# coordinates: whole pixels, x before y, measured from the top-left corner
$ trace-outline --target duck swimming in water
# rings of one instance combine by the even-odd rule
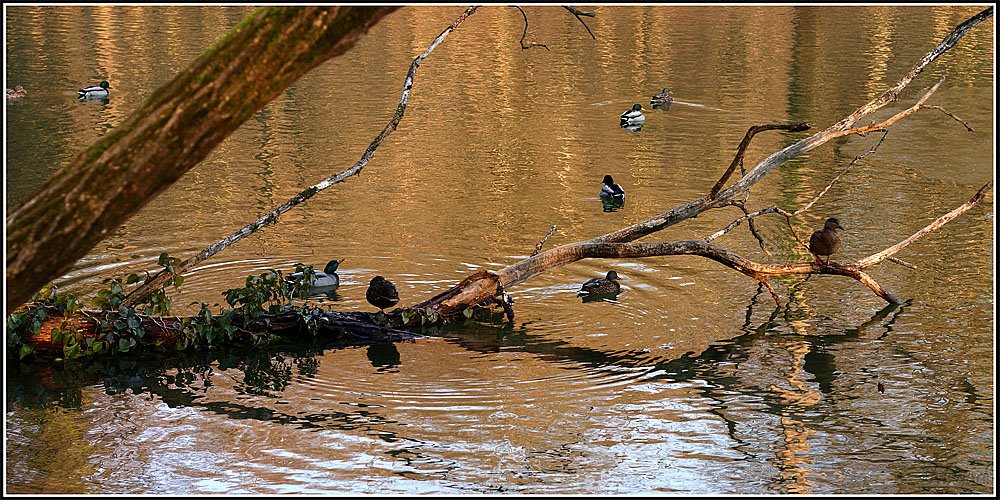
[[[624,200],[625,194],[624,190],[619,184],[615,183],[611,175],[605,175],[603,179],[603,184],[600,193],[600,197],[610,197]]]
[[[621,127],[638,125],[645,122],[645,117],[641,111],[642,107],[641,104],[636,103],[631,109],[623,113],[620,117],[620,123]]]
[[[839,250],[841,243],[839,235],[837,233],[837,229],[844,230],[837,218],[828,218],[825,223],[823,229],[814,231],[810,238],[809,246],[809,250],[816,258],[815,263],[821,263],[821,257],[825,257],[824,265],[828,265],[831,256]]]
[[[673,97],[669,88],[664,87],[660,92],[656,94],[651,98],[650,105],[654,108],[658,108],[669,109],[670,104],[673,100]]]
[[[332,260],[328,262],[323,271],[316,271],[314,274],[315,279],[309,291],[315,291],[330,292],[334,291],[339,287],[340,281],[339,277],[336,273],[339,266],[345,259],[338,260]],[[304,273],[298,272],[289,275],[287,279],[291,282],[301,281]]]
[[[6,89],[6,98],[20,98],[26,96],[27,92],[21,85],[15,85],[13,89]]]
[[[77,91],[80,100],[91,98],[102,99],[109,96],[109,83],[106,81],[102,81],[99,85],[82,88]]]
[[[589,280],[583,284],[578,294],[579,296],[588,295],[592,296],[599,295],[613,295],[621,292],[621,287],[617,280],[622,278],[613,270],[607,272],[606,278],[594,278]]]
[[[378,308],[384,315],[384,309],[395,305],[399,300],[398,292],[394,284],[381,276],[376,276],[371,281],[366,293],[366,300],[372,305]]]

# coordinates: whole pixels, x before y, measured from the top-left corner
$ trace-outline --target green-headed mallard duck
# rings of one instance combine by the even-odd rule
[[[310,291],[332,292],[339,286],[340,280],[336,272],[339,266],[345,259],[338,260],[332,260],[327,263],[323,271],[318,271],[314,272],[315,279]],[[303,274],[302,272],[293,273],[288,276],[289,281],[301,281]]]
[[[376,276],[371,281],[366,293],[366,299],[372,305],[378,308],[384,313],[384,309],[395,305],[399,300],[398,292],[394,284],[381,276]]]
[[[603,179],[603,184],[600,193],[600,197],[610,197],[624,199],[625,193],[623,189],[619,184],[615,183],[611,175],[605,175]]]
[[[20,98],[26,96],[27,92],[21,85],[15,85],[13,89],[6,89],[6,98]]]
[[[621,287],[617,280],[622,278],[613,270],[607,272],[606,278],[594,278],[589,280],[582,285],[579,295],[610,295],[620,293]]]
[[[810,252],[815,255],[817,265],[821,262],[821,257],[825,257],[824,265],[828,265],[831,256],[839,250],[841,242],[836,230],[844,230],[837,218],[828,218],[825,223],[823,229],[814,231],[810,238],[809,247]]]
[[[620,119],[620,124],[622,127],[636,125],[644,123],[645,117],[641,111],[642,107],[641,104],[636,103],[631,109],[621,114]]]
[[[109,96],[109,83],[106,81],[101,81],[99,85],[82,88],[78,91],[79,99],[88,99],[92,98],[101,99],[105,98]]]

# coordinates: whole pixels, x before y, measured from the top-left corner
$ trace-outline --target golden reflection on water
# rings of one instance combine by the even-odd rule
[[[51,492],[210,493],[362,492],[801,493],[988,492],[992,414],[992,213],[972,211],[907,256],[919,269],[879,268],[877,279],[914,302],[888,316],[867,288],[833,276],[783,280],[776,285],[788,307],[772,312],[771,298],[752,281],[703,259],[590,260],[555,269],[516,288],[518,318],[513,327],[459,326],[436,334],[449,337],[383,347],[292,349],[252,356],[117,367],[70,375],[57,389],[19,381],[12,397],[46,402],[13,409],[15,465],[7,465],[10,490]],[[514,8],[483,7],[433,53],[418,72],[406,117],[361,175],[320,195],[192,272],[174,303],[215,302],[248,274],[347,257],[338,298],[321,303],[337,310],[369,310],[362,290],[374,273],[394,278],[406,304],[421,300],[480,268],[494,269],[527,256],[552,224],[558,228],[546,248],[603,234],[704,194],[722,172],[748,125],[798,119],[823,128],[885,88],[976,7],[660,7],[593,6],[595,39],[558,6],[527,6],[531,38],[550,47],[520,50],[521,16]],[[352,164],[392,115],[408,64],[462,7],[405,7],[382,20],[349,52],[314,69],[249,120],[201,163],[88,255],[60,285],[79,294],[91,293],[104,277],[152,268],[161,251],[185,258],[256,218],[309,185]],[[29,82],[30,101],[7,108],[7,195],[11,204],[108,130],[236,23],[251,7],[95,7],[10,7],[8,80]],[[959,203],[991,176],[993,21],[971,34],[912,88],[947,74],[939,99],[978,128],[973,135],[933,117],[915,115],[794,225],[805,236],[830,213],[848,222],[842,259],[858,258],[898,241]],[[799,208],[875,139],[848,138],[777,168],[751,195],[751,205]],[[668,85],[682,104],[650,112],[642,132],[620,130],[618,114]],[[575,294],[580,283],[614,268],[629,277],[615,302],[581,303]],[[812,258],[790,239],[783,220],[760,221],[775,263]],[[656,239],[699,238],[726,225],[738,211],[708,213]],[[604,174],[613,174],[630,194],[622,210],[604,213],[597,195]],[[74,102],[74,90],[106,74],[113,88],[109,104]],[[747,166],[801,136],[776,134],[757,137],[747,154]],[[737,230],[719,242],[742,254],[766,261],[753,237]],[[925,481],[907,473],[924,466],[907,452],[911,447],[943,464]],[[47,407],[49,394],[73,394],[60,410]],[[886,381],[887,397],[875,395],[874,379]]]

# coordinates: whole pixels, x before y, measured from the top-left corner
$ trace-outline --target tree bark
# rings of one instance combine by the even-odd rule
[[[115,128],[46,181],[34,195],[13,209],[7,217],[6,304],[9,310],[22,303],[46,283],[62,275],[104,237],[201,160],[241,124],[311,68],[348,50],[369,28],[397,7],[333,7],[265,7],[255,10],[218,43],[167,84],[155,91],[121,126]]]

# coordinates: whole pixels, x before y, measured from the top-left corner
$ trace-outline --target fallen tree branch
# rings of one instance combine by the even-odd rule
[[[789,264],[765,264],[752,261],[726,249],[701,240],[645,243],[624,243],[582,242],[560,246],[558,252],[532,256],[522,262],[523,266],[509,266],[500,272],[480,271],[464,279],[460,284],[410,308],[412,310],[427,308],[442,316],[453,316],[485,300],[500,305],[511,322],[514,313],[503,297],[504,284],[518,282],[529,270],[591,258],[634,258],[676,255],[693,255],[709,258],[756,280],[768,289],[777,306],[781,301],[768,281],[768,277],[795,274],[824,274],[846,276],[859,281],[889,303],[900,304],[896,298],[863,270],[891,257],[910,244],[969,210],[983,198],[993,185],[991,180],[967,202],[939,218],[910,237],[883,251],[852,263],[823,265],[815,261]],[[374,323],[372,313],[343,313],[325,311],[317,322],[317,330],[311,334],[324,340],[367,341],[398,341],[419,338],[417,334]],[[81,342],[102,336],[99,318],[85,311],[68,320],[51,314],[38,333],[27,340],[36,356],[54,357],[63,351],[63,342],[53,339],[52,330],[65,320],[81,337]],[[251,342],[253,331],[289,337],[301,336],[309,331],[301,326],[300,315],[292,313],[278,313],[247,321],[236,332],[234,341]],[[147,315],[137,315],[145,332],[139,344],[171,348],[183,338],[185,320],[176,317],[170,320]],[[402,310],[389,314],[392,324],[401,325]]]
[[[969,132],[975,131],[968,123],[952,113],[948,111],[942,107],[937,105],[922,105],[921,108],[926,109],[934,109],[938,110],[962,124]]]
[[[626,247],[606,247],[601,245],[630,242],[696,216],[706,211],[727,205],[739,195],[747,193],[750,188],[777,166],[791,159],[816,148],[835,138],[883,129],[915,111],[943,82],[938,82],[912,107],[877,125],[854,127],[860,120],[896,100],[898,95],[925,67],[950,48],[970,29],[993,14],[992,6],[959,25],[893,85],[879,96],[828,128],[796,142],[766,157],[729,187],[678,206],[666,212],[643,221],[583,242],[564,244],[510,265],[494,273],[481,271],[486,274],[473,279],[468,278],[457,286],[417,305],[438,309],[441,315],[456,314],[496,293],[497,285],[508,288],[550,269],[584,257],[584,249],[603,248],[607,257],[635,257],[644,255],[628,252]],[[887,301],[896,302],[893,297],[859,269],[840,266],[825,266],[831,273],[848,275],[863,283]],[[810,262],[781,268],[781,274],[817,272]],[[701,240],[690,245],[711,245]],[[732,170],[739,161],[735,161]]]
[[[391,119],[376,138],[372,141],[359,160],[351,167],[332,175],[313,185],[251,224],[245,226],[231,235],[209,246],[194,256],[175,265],[174,274],[180,274],[254,232],[276,221],[281,215],[307,200],[319,192],[352,176],[359,174],[368,163],[381,143],[396,129],[405,112],[416,72],[420,65],[443,40],[465,20],[477,10],[477,5],[468,8],[436,37],[426,50],[414,59],[404,80],[403,89],[399,103]],[[152,279],[131,291],[124,301],[124,305],[131,307],[143,301],[164,284],[171,275],[164,270],[154,275]]]
[[[796,132],[809,130],[810,124],[803,122],[788,124],[768,124],[751,126],[746,133],[744,138],[740,143],[738,147],[737,152],[728,168],[711,190],[709,194],[709,199],[715,198],[718,193],[734,172],[737,166],[741,166],[745,152],[754,136],[760,132],[774,130],[783,130],[791,132]]]
[[[301,325],[299,316],[293,313],[283,313],[271,314],[249,321],[235,332],[232,341],[238,343],[253,344],[253,334],[263,334],[291,338],[315,338],[325,342],[336,341],[359,343],[387,341],[394,342],[418,339],[424,336],[415,333],[373,323],[369,313],[324,311],[317,321],[315,332],[310,332]],[[49,319],[42,323],[37,334],[26,340],[36,359],[49,359],[63,356],[63,341],[54,338],[53,329],[62,327],[63,320],[79,337],[80,343],[95,339],[103,339],[105,334],[100,327],[100,321],[91,315],[97,311],[80,311],[78,316],[67,319],[57,315],[49,315]],[[200,319],[196,317],[178,317],[166,318],[141,314],[136,316],[141,323],[144,334],[137,344],[141,347],[175,349],[176,344],[183,341],[185,323]]]
[[[868,267],[888,258],[919,239],[942,226],[951,220],[966,212],[982,199],[991,189],[993,185],[993,181],[991,180],[981,187],[979,191],[970,199],[962,205],[940,217],[930,224],[908,238],[885,250],[861,260],[857,262],[857,265],[862,268]]]

